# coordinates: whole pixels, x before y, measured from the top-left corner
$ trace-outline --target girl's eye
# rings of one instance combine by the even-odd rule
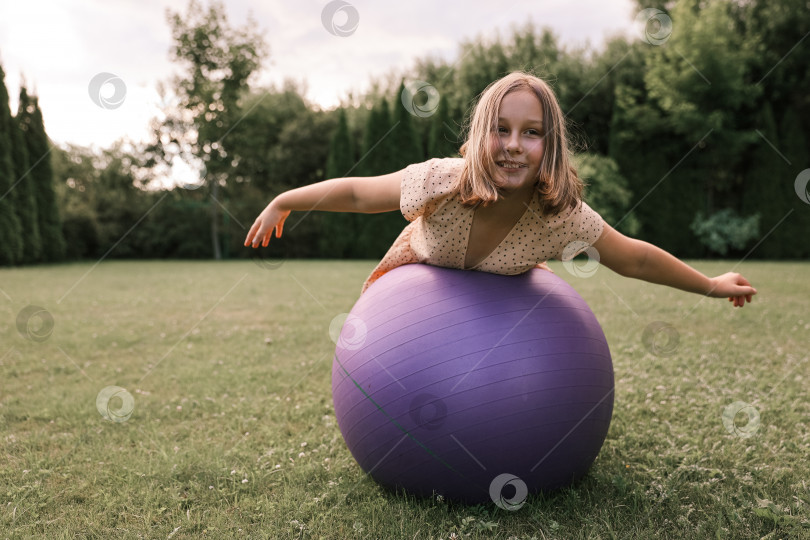
[[[542,136],[542,133],[537,130],[533,129],[531,129],[527,131],[530,135],[537,136]]]
[[[502,127],[498,127],[498,132],[501,133],[506,133],[508,130],[506,128]]]

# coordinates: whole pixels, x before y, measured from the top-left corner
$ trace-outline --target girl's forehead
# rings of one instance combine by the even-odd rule
[[[528,88],[519,87],[509,91],[502,97],[501,102],[502,104],[507,101],[521,101],[532,102],[540,104],[540,99],[534,91]]]
[[[498,116],[517,114],[524,116],[528,116],[537,117],[536,120],[542,120],[543,116],[543,108],[539,99],[535,93],[530,90],[521,88],[511,91],[504,96],[498,109]]]

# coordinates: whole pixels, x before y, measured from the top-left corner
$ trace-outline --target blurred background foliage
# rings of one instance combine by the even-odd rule
[[[600,48],[564,48],[551,30],[530,25],[511,28],[506,35],[480,36],[460,43],[456,59],[419,58],[408,71],[380,74],[364,95],[349,95],[336,110],[323,110],[305,99],[306,88],[289,81],[277,87],[256,87],[250,81],[271,53],[253,24],[231,27],[222,4],[190,4],[186,12],[167,15],[174,41],[170,54],[180,71],[162,87],[166,101],[162,116],[153,120],[153,141],[141,144],[121,142],[99,152],[76,146],[57,147],[47,139],[35,96],[22,92],[18,114],[12,116],[4,83],[0,85],[0,192],[10,195],[0,199],[0,264],[21,264],[68,259],[129,258],[247,258],[254,254],[241,244],[254,218],[273,197],[284,190],[334,177],[384,174],[433,157],[455,156],[465,135],[465,122],[475,97],[492,81],[514,70],[527,70],[548,80],[557,94],[575,140],[576,165],[587,185],[586,201],[622,231],[687,258],[722,256],[762,258],[805,258],[810,256],[810,208],[795,194],[794,179],[808,164],[810,128],[810,74],[806,65],[810,20],[804,0],[680,1],[637,6],[662,9],[675,29],[659,46],[640,38],[613,37]],[[271,241],[267,257],[322,258],[380,258],[407,222],[397,213],[366,215],[295,213],[287,222],[283,239]],[[171,185],[165,180],[178,161],[187,165],[185,186]],[[405,91],[411,81],[425,81],[436,93]]]

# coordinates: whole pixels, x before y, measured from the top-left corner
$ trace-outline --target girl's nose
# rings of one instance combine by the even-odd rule
[[[519,152],[521,148],[520,140],[518,134],[512,134],[507,137],[505,148],[510,152]]]

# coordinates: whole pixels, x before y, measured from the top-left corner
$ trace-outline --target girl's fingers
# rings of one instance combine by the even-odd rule
[[[261,227],[262,224],[260,220],[257,220],[253,225],[248,233],[248,237],[246,245],[252,245],[254,248],[258,246],[262,240]]]
[[[283,215],[279,221],[276,226],[276,237],[279,238],[282,236],[283,228],[287,218],[289,216],[289,212],[288,212],[284,215]]]
[[[753,294],[740,294],[742,295],[730,296],[728,297],[728,301],[733,303],[733,307],[744,307],[746,302],[751,303],[752,301]]]
[[[246,246],[250,245],[252,242],[256,226],[254,222],[254,225],[251,227],[246,236],[244,244]]]

